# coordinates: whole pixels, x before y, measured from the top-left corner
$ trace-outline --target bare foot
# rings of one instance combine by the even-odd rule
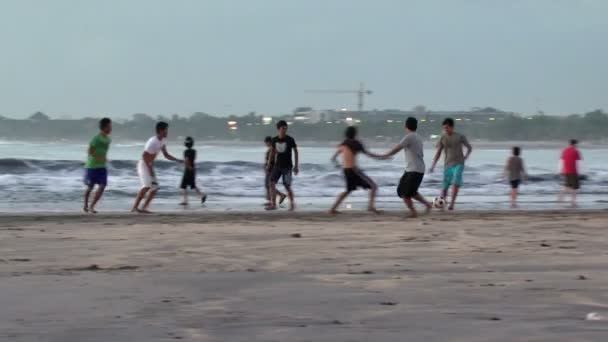
[[[265,210],[270,211],[272,211],[277,209],[277,207],[272,205],[268,205],[270,206],[266,206],[265,209]]]
[[[336,215],[341,214],[341,212],[339,212],[339,211],[335,209],[332,209],[328,211],[329,215],[335,216]]]
[[[416,210],[411,210],[408,216],[410,218],[417,218],[418,216],[418,214]]]
[[[85,213],[89,213],[89,208],[85,206],[83,209],[83,210]]]
[[[448,211],[454,211],[454,207],[455,206],[451,205],[448,207]]]
[[[283,203],[287,197],[287,196],[283,194],[284,195],[280,195],[279,204],[279,205],[283,204]]]
[[[151,212],[146,209],[133,208],[131,211],[132,213],[147,214],[151,214]]]
[[[89,211],[91,214],[95,214],[99,213],[93,208],[95,207],[91,207],[89,210]]]
[[[294,204],[290,204],[289,211],[293,212],[294,210],[295,212],[295,205]]]
[[[369,206],[368,211],[378,215],[383,213],[383,211],[378,210],[374,207],[370,207]]]

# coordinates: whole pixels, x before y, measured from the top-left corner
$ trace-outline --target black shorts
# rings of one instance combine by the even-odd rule
[[[180,188],[185,189],[189,187],[192,189],[196,188],[196,183],[195,178],[196,180],[195,172],[191,171],[185,171],[182,180]]]
[[[356,168],[344,168],[344,173],[346,184],[346,190],[349,192],[356,190],[358,188],[369,189],[376,185],[371,179],[360,170]]]
[[[424,173],[414,172],[405,172],[401,178],[399,184],[397,188],[397,193],[400,198],[409,198],[413,197],[418,194],[418,190],[421,184],[424,177]]]
[[[564,175],[565,180],[565,184],[564,185],[568,188],[572,189],[577,190],[580,188],[580,183],[579,176],[576,174],[568,174]]]
[[[521,182],[520,180],[511,180],[510,183],[512,189],[518,189]]]
[[[276,184],[282,177],[283,185],[287,188],[291,187],[292,181],[292,169],[290,168],[284,168],[274,167],[271,172],[270,177],[271,182]]]

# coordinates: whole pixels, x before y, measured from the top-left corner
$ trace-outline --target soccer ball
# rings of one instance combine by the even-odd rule
[[[442,197],[436,197],[433,202],[433,204],[435,208],[442,209],[445,205],[445,199]]]

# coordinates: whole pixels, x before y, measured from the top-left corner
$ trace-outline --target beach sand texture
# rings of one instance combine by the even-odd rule
[[[147,216],[108,214],[96,216],[68,215],[0,216],[0,341],[297,341],[608,341],[608,321],[585,321],[588,312],[608,313],[608,212],[593,211],[569,212],[537,212],[437,213],[417,219],[405,219],[401,212],[377,216],[361,213],[349,213],[333,218],[321,213],[206,214],[200,215],[167,214]]]

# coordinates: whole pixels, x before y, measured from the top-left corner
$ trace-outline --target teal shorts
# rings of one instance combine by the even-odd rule
[[[444,170],[443,189],[448,189],[452,185],[458,186],[462,186],[463,182],[463,177],[464,165],[460,164],[461,165],[457,165],[449,167]]]

